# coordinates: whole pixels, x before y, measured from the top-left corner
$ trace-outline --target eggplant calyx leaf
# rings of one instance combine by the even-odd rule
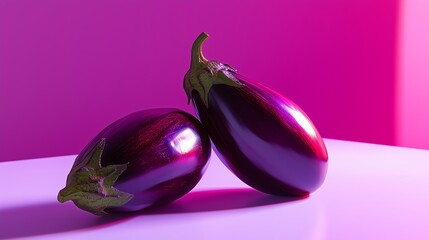
[[[245,86],[234,75],[237,71],[237,70],[226,64],[221,63],[217,61],[209,61],[202,55],[202,45],[209,36],[205,33],[201,33],[192,45],[191,62],[191,66],[185,76],[184,83],[184,88],[188,98],[188,105],[192,97],[193,90],[197,91],[204,104],[208,109],[208,95],[209,91],[213,85],[222,84],[234,87],[240,87]]]
[[[114,207],[121,206],[131,200],[134,196],[128,193],[122,192],[112,186],[121,174],[127,169],[128,164],[112,165],[102,167],[100,163],[102,154],[105,144],[106,139],[102,139],[91,151],[80,164],[75,165],[68,176],[66,187],[61,190],[58,195],[58,201],[62,203],[71,200],[81,209],[92,213],[96,215],[101,215],[106,214],[105,209],[109,207]]]

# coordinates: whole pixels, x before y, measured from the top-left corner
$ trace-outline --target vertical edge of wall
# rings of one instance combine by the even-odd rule
[[[425,0],[416,0],[408,1],[402,0],[400,4],[399,12],[398,33],[397,77],[396,112],[397,123],[396,132],[396,144],[402,146],[429,149],[429,47],[429,1]]]

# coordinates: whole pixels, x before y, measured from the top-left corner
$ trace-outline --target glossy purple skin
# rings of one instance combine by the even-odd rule
[[[326,176],[328,159],[327,151],[323,141],[313,124],[301,109],[291,101],[270,89],[258,84],[245,81],[238,75],[234,75],[245,85],[241,87],[233,87],[225,85],[213,85],[208,94],[208,109],[203,103],[196,91],[192,93],[193,102],[200,119],[208,131],[214,145],[214,149],[219,157],[228,168],[244,182],[254,188],[266,193],[277,195],[306,195],[318,189],[322,184]]]
[[[179,198],[194,188],[201,178],[208,163],[211,151],[210,139],[200,122],[192,115],[176,109],[151,109],[131,114],[113,123],[100,132],[83,150],[76,159],[75,165],[79,164],[91,150],[102,138],[106,138],[106,144],[101,157],[101,166],[130,163],[127,168],[113,186],[121,191],[133,194],[134,198],[120,207],[107,208],[105,212],[131,212],[167,203]]]

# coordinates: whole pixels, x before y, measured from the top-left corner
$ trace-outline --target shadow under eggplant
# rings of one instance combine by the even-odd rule
[[[296,201],[308,198],[308,196],[292,197],[275,196],[263,193],[250,188],[237,188],[235,189],[218,189],[194,191],[189,193],[181,198],[170,204],[147,210],[139,213],[143,215],[156,214],[178,214],[217,211],[249,208],[266,206]]]
[[[0,239],[26,237],[65,232],[84,229],[101,228],[108,227],[123,222],[128,221],[135,217],[144,218],[149,218],[153,215],[176,214],[183,214],[205,212],[231,210],[266,206],[283,203],[291,202],[307,198],[309,196],[299,197],[282,197],[265,194],[249,188],[240,188],[238,189],[219,189],[194,191],[189,193],[172,203],[163,206],[129,214],[124,214],[100,216],[96,216],[78,209],[71,201],[64,204],[55,202],[39,203],[30,205],[18,206],[11,208],[0,208],[0,221],[2,228],[0,232]]]

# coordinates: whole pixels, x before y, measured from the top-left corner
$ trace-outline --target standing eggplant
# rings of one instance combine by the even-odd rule
[[[153,109],[136,112],[118,120],[105,128],[85,147],[77,157],[67,179],[66,187],[59,192],[57,199],[61,202],[72,200],[79,208],[97,215],[119,212],[129,212],[136,211],[170,202],[182,196],[188,192],[199,182],[206,167],[211,153],[210,139],[200,122],[193,116],[180,110],[164,108],[166,109]]]
[[[194,107],[200,119],[211,137],[215,151],[223,163],[241,180],[252,187],[263,192],[275,195],[294,195],[298,196],[307,195],[320,187],[324,180],[327,172],[328,154],[322,138],[306,114],[293,102],[276,92],[260,84],[249,82],[239,75],[235,69],[228,65],[215,61],[208,61],[202,54],[202,44],[209,36],[203,32],[195,41],[192,47],[191,59],[191,65],[184,79],[184,88],[188,98],[188,105],[192,98]]]

